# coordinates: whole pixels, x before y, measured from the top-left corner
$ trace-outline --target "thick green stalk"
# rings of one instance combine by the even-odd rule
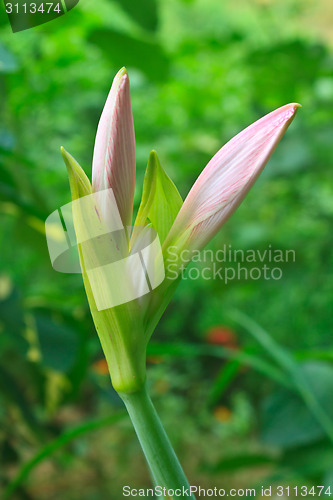
[[[184,490],[189,492],[190,488],[189,484],[156,411],[145,387],[140,391],[131,393],[119,393],[128,411],[140,443],[149,466],[156,486],[166,489],[164,491],[165,498],[173,498],[167,495],[168,489],[170,496],[171,491],[179,490],[174,494],[181,498],[184,497],[195,500],[194,494],[187,496]]]

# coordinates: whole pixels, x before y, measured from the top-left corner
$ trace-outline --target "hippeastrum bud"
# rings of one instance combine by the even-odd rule
[[[187,261],[189,252],[200,249],[210,240],[238,206],[262,170],[292,120],[299,105],[289,104],[274,111],[251,125],[231,140],[213,157],[197,180],[183,203],[177,189],[163,169],[155,152],[151,151],[144,180],[143,193],[134,228],[130,228],[132,218],[135,177],[135,140],[127,71],[123,68],[115,77],[98,126],[93,159],[92,186],[79,164],[62,148],[62,153],[68,172],[73,202],[50,214],[46,222],[46,230],[52,266],[63,272],[82,272],[86,293],[93,318],[107,362],[113,385],[123,400],[130,415],[151,470],[155,483],[171,491],[179,490],[190,491],[190,487],[149,398],[145,385],[147,344],[181,277],[182,251],[187,250]],[[80,261],[73,271],[71,250],[77,245]],[[173,278],[169,271],[169,251],[172,246]]]
[[[179,280],[179,270],[182,265],[181,254],[184,249],[188,251],[201,249],[214,235],[236,209],[264,167],[295,115],[298,104],[288,104],[263,117],[230,140],[209,162],[197,180],[183,203],[176,187],[162,168],[155,151],[150,154],[144,181],[142,199],[133,230],[130,226],[132,218],[135,177],[135,142],[128,76],[124,67],[115,77],[98,126],[93,159],[92,185],[74,158],[61,149],[68,171],[73,202],[73,218],[85,288],[94,321],[108,364],[113,384],[117,392],[128,393],[140,390],[145,380],[145,363],[147,342],[173,294]],[[171,247],[178,271],[171,278],[168,272],[168,251]]]
[[[93,156],[92,179],[93,192],[99,192],[109,188],[113,189],[118,209],[124,226],[131,226],[132,218],[135,183],[136,163],[135,138],[133,119],[130,96],[129,78],[126,69],[122,68],[115,77],[98,125]],[[104,217],[108,217],[108,206],[102,208]]]
[[[221,148],[209,162],[194,184],[184,202],[164,243],[164,250],[173,245],[173,252],[181,253],[183,249],[190,250],[200,250],[217,232],[237,208],[263,169],[294,117],[299,104],[289,104],[279,108],[260,119],[242,131]]]
[[[263,117],[242,131],[221,148],[209,162],[194,184],[181,207],[169,232],[163,244],[166,278],[164,282],[158,289],[153,291],[151,300],[147,313],[147,326],[148,336],[151,335],[172,296],[180,278],[180,270],[191,260],[188,256],[194,251],[200,250],[217,232],[233,213],[239,205],[263,169],[283,135],[292,121],[299,105],[294,103],[283,106]],[[182,262],[182,250],[186,250],[186,263]],[[172,248],[172,260],[169,254]]]

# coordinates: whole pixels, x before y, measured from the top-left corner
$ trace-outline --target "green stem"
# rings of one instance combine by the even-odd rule
[[[190,492],[190,486],[161,422],[145,387],[141,391],[132,393],[119,393],[126,407],[131,419],[154,480],[155,485],[165,489],[163,492],[166,498],[171,498],[167,495],[168,490],[179,490],[183,493],[177,496],[195,499],[193,494],[187,495],[184,490]]]

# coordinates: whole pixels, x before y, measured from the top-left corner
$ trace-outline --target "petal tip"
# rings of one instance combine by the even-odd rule
[[[298,103],[290,103],[285,106],[286,110],[290,113],[290,116],[294,117],[298,109],[302,107],[302,105]]]
[[[114,81],[117,81],[120,88],[122,88],[125,83],[129,81],[128,73],[126,68],[124,67],[122,67],[115,76]]]
[[[288,106],[292,109],[293,109],[294,112],[296,112],[298,108],[300,108],[303,106],[299,103],[290,103]]]
[[[124,66],[118,71],[117,75],[121,77],[127,75],[128,77],[128,73],[127,70],[125,66]]]
[[[303,107],[298,103],[289,103],[278,108],[269,114],[263,117],[263,121],[268,119],[267,123],[275,123],[276,128],[281,126],[288,127],[293,120],[299,107]]]

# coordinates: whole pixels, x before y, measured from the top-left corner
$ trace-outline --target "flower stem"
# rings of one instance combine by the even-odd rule
[[[190,493],[190,486],[176,455],[168,438],[151,400],[145,386],[141,391],[132,393],[119,393],[127,409],[148,464],[154,480],[155,485],[165,489],[163,493],[169,498],[166,491],[180,489],[182,493],[177,495],[195,500],[194,495]],[[184,491],[189,492],[189,497]]]

